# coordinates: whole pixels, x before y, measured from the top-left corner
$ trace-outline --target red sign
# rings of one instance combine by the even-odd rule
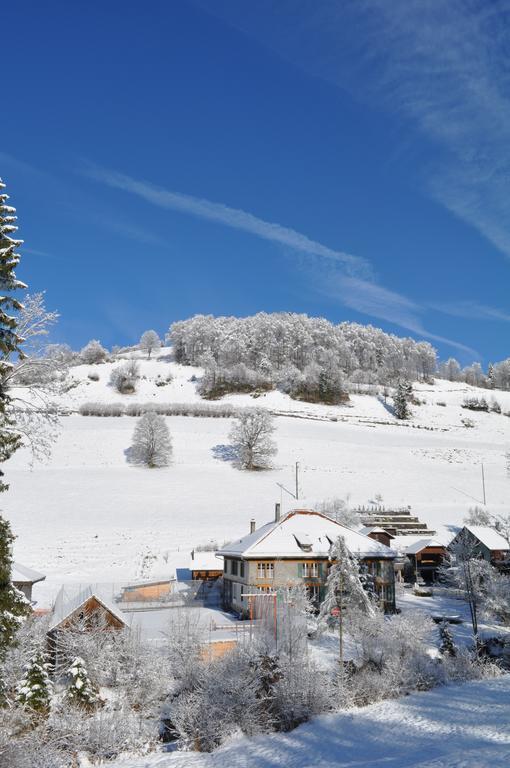
[[[340,609],[337,607],[335,607],[331,609],[331,615],[335,617],[341,616],[340,615]]]

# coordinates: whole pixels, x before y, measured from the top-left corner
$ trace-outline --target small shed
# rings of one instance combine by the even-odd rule
[[[32,602],[32,589],[34,584],[44,580],[46,578],[44,574],[32,569],[17,562],[14,561],[11,572],[11,582],[17,589],[21,591],[30,602]]]
[[[406,581],[414,582],[417,577],[421,577],[426,583],[436,582],[438,570],[448,556],[448,550],[442,543],[434,539],[420,539],[407,547],[405,552],[408,562],[407,567],[404,567],[404,577]]]
[[[101,630],[107,631],[124,629],[129,626],[128,618],[109,600],[97,590],[90,586],[83,588],[75,588],[64,586],[58,594],[53,609],[49,627],[49,634],[53,635],[62,631],[76,631],[83,632]]]
[[[223,575],[223,557],[217,557],[215,551],[198,551],[192,550],[191,555],[190,569],[192,576],[192,580],[212,581],[217,579]]]

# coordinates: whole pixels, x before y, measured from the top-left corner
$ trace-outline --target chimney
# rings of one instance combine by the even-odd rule
[[[255,531],[256,524],[254,519],[251,519],[250,522],[250,534],[253,534]]]
[[[280,503],[276,503],[275,506],[275,521],[277,524],[280,520],[281,512],[281,507]]]

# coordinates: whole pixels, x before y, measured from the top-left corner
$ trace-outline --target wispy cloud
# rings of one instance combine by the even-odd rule
[[[269,47],[297,67],[351,91],[355,98],[398,117],[403,143],[418,133],[435,143],[435,161],[423,152],[418,181],[430,195],[510,257],[510,197],[508,190],[510,175],[510,73],[508,66],[508,52],[510,45],[510,7],[507,0],[344,0],[324,0],[320,3],[298,0],[290,4],[261,0],[252,6],[232,0],[217,0],[213,7],[202,0],[193,1]]]
[[[466,300],[467,301],[436,303],[428,305],[433,309],[448,315],[461,318],[499,321],[506,322],[510,322],[510,313],[500,309],[481,304],[476,301],[472,301]]]
[[[248,212],[219,203],[162,188],[146,181],[137,180],[125,174],[95,166],[87,165],[82,172],[89,177],[110,187],[133,194],[158,207],[177,211],[243,231],[271,242],[277,243],[303,255],[302,268],[306,270],[309,281],[320,292],[363,314],[390,322],[427,339],[446,344],[474,357],[480,357],[476,351],[456,341],[432,334],[424,328],[420,318],[423,308],[401,294],[387,289],[376,282],[369,262],[365,259],[330,248],[291,228],[263,220]]]
[[[328,276],[327,280],[322,281],[322,293],[331,297],[340,299],[343,304],[361,313],[393,323],[411,332],[428,340],[455,348],[474,359],[479,359],[480,355],[475,349],[456,341],[430,332],[424,327],[420,315],[424,310],[421,306],[404,296],[374,283],[337,274]]]
[[[261,219],[248,212],[204,199],[165,189],[149,182],[136,180],[124,174],[94,166],[88,165],[83,170],[84,174],[111,187],[132,193],[159,207],[178,211],[244,231],[265,240],[277,243],[307,254],[324,258],[341,264],[349,274],[368,277],[372,272],[369,263],[364,259],[341,251],[335,250],[315,241],[293,229]]]

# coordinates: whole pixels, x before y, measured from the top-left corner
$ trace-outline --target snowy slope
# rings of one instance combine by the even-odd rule
[[[501,768],[510,764],[510,675],[496,680],[448,686],[344,713],[319,717],[288,734],[265,735],[250,740],[241,738],[211,754],[185,753],[161,754],[113,764],[112,768],[197,768],[307,768],[384,768],[489,768]]]
[[[187,565],[191,547],[213,540],[223,543],[248,533],[251,516],[261,525],[271,518],[275,500],[282,502],[284,511],[297,504],[277,487],[277,481],[293,489],[294,463],[300,461],[301,507],[332,495],[350,497],[351,505],[365,504],[379,492],[388,506],[408,505],[443,538],[450,536],[448,526],[460,523],[469,506],[482,499],[480,463],[484,463],[488,501],[492,510],[507,510],[510,487],[504,455],[510,444],[510,418],[493,413],[473,413],[460,407],[466,394],[488,395],[465,385],[439,381],[434,385],[416,385],[415,392],[427,403],[416,407],[410,423],[397,422],[382,402],[372,396],[353,396],[348,406],[321,406],[296,402],[276,391],[253,399],[250,395],[233,395],[224,399],[234,405],[267,407],[278,413],[276,435],[279,451],[273,471],[254,473],[239,472],[226,458],[230,418],[166,417],[174,442],[174,463],[167,469],[151,470],[129,466],[125,456],[136,421],[133,417],[85,417],[75,414],[63,417],[61,432],[49,461],[30,469],[28,453],[20,450],[5,467],[12,490],[3,496],[4,513],[10,518],[17,536],[15,559],[47,574],[47,580],[35,588],[35,597],[44,603],[62,582],[117,581],[137,576],[143,554],[149,551],[158,557],[154,567],[159,575]],[[61,404],[73,412],[85,401],[138,402],[199,402],[192,376],[201,371],[170,363],[167,349],[156,360],[140,361],[142,377],[137,394],[121,396],[107,384],[112,364],[75,367],[70,377],[77,382],[61,399]],[[510,409],[510,393],[497,393],[504,411]],[[174,379],[166,386],[155,386],[156,376],[165,379],[170,373]],[[466,429],[460,420],[468,416],[476,426]],[[86,378],[91,370],[100,374],[99,383]]]

